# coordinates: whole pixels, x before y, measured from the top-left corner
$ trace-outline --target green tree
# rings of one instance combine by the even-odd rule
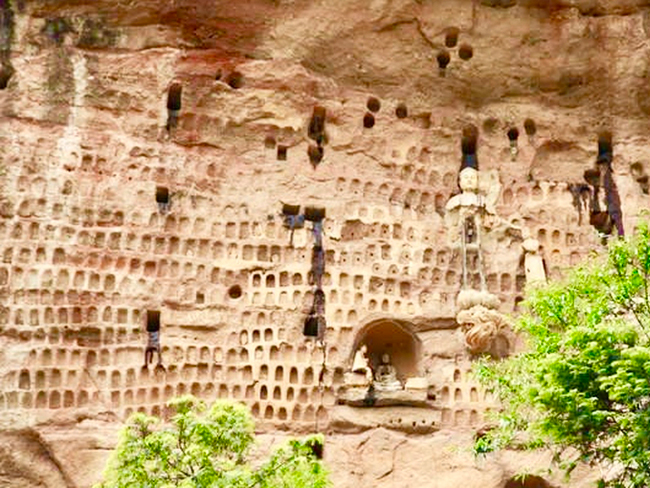
[[[516,327],[528,341],[526,351],[502,362],[481,361],[475,369],[481,381],[497,395],[503,406],[494,428],[476,441],[475,450],[480,453],[507,446],[518,448],[550,447],[554,450],[556,463],[569,474],[578,462],[592,463],[601,469],[600,487],[650,487],[650,303],[649,292],[650,258],[650,232],[644,223],[632,238],[611,240],[606,254],[592,257],[586,264],[573,270],[566,280],[530,291],[524,304],[526,312],[518,319]]]
[[[168,404],[175,412],[168,424],[162,423],[158,418],[139,413],[132,415],[121,432],[119,443],[108,462],[104,475],[104,481],[94,488],[217,488],[221,487],[238,488],[291,488],[306,487],[323,488],[329,485],[327,473],[320,460],[324,438],[320,435],[313,435],[301,440],[292,439],[272,453],[269,459],[254,468],[246,461],[255,441],[253,419],[247,407],[241,404],[225,401],[217,401],[209,408],[201,401],[190,395],[171,400]]]

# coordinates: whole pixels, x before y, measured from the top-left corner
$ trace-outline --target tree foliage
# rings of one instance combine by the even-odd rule
[[[195,397],[187,395],[173,400],[168,404],[176,411],[168,424],[163,424],[158,418],[139,413],[132,415],[121,432],[118,445],[108,462],[103,481],[94,488],[255,488],[287,488],[306,487],[323,488],[329,486],[327,474],[320,460],[323,443],[322,435],[313,435],[301,440],[293,439],[274,451],[268,460],[253,468],[247,461],[255,442],[254,423],[248,408],[241,404],[225,401],[217,401],[209,408]]]
[[[566,280],[529,292],[525,304],[526,313],[518,320],[517,327],[528,340],[526,351],[500,363],[481,362],[477,368],[478,377],[496,393],[504,408],[498,415],[498,426],[476,441],[475,450],[480,453],[506,446],[525,448],[550,447],[554,449],[558,463],[569,474],[579,461],[591,463],[601,469],[600,487],[650,487],[650,233],[646,224],[640,226],[633,238],[611,240],[606,254],[593,258],[584,265],[573,270]]]

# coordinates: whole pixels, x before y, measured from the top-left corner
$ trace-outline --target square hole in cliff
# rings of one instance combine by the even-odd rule
[[[160,311],[156,310],[147,310],[147,323],[146,327],[148,332],[156,332],[160,330]]]
[[[182,97],[182,85],[179,83],[173,83],[169,88],[168,92],[167,103],[167,109],[171,111],[178,111],[181,109]]]
[[[166,205],[170,203],[170,198],[169,189],[165,187],[156,187],[156,192],[155,196],[157,204],[161,204]]]

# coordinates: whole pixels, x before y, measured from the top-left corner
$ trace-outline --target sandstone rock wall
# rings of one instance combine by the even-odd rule
[[[454,486],[475,476],[477,486],[502,486],[517,470],[545,462],[508,454],[478,464],[463,454],[494,401],[470,377],[471,359],[454,320],[462,270],[459,253],[449,245],[444,219],[446,201],[456,193],[462,130],[477,127],[480,174],[497,174],[500,188],[496,210],[506,230],[486,239],[484,268],[488,289],[500,298],[502,313],[514,313],[525,285],[521,239],[537,238],[551,278],[602,246],[576,185],[584,185],[583,172],[595,165],[598,133],[612,132],[615,181],[621,196],[625,228],[630,231],[648,202],[646,134],[648,130],[648,12],[645,1],[542,1],[392,0],[203,2],[199,1],[0,1],[0,228],[1,426],[6,431],[34,428],[64,474],[42,474],[42,486],[88,486],[97,476],[119,422],[136,410],[162,415],[167,398],[189,392],[206,399],[228,397],[249,403],[265,434],[320,430],[329,433],[327,455],[338,486]],[[430,385],[425,406],[365,409],[336,405],[357,344],[375,326],[399,323],[419,344],[413,364]],[[303,323],[313,299],[311,223],[295,232],[292,246],[281,213],[283,204],[324,208],[326,346],[303,336]],[[161,310],[161,343],[165,372],[143,367],[146,310]],[[315,106],[326,108],[322,162],[310,164],[308,126]],[[175,82],[182,90],[177,126],[169,128],[168,91]],[[88,435],[85,421],[100,418],[99,435]],[[170,196],[169,206],[155,200],[164,188]],[[507,136],[516,127],[516,156]],[[355,458],[355,446],[365,445],[369,452]],[[34,485],[14,477],[11,486]],[[479,280],[475,262],[471,280]]]

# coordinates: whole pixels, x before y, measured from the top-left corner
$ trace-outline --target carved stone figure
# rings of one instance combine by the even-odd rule
[[[377,368],[374,385],[378,390],[391,391],[403,389],[401,383],[398,379],[396,370],[390,361],[390,356],[388,353],[384,353],[381,358],[381,363]]]
[[[457,322],[460,324],[465,335],[465,341],[468,348],[474,354],[488,353],[499,358],[507,356],[509,354],[511,346],[512,334],[510,327],[505,317],[497,311],[489,309],[481,305],[476,305],[466,310],[463,310],[457,314]]]
[[[546,274],[543,259],[539,254],[540,243],[535,239],[530,238],[525,240],[522,244],[525,253],[524,260],[525,275],[527,284],[540,283],[546,283]]]
[[[463,274],[462,279],[462,287],[467,288],[469,284],[468,279],[468,250],[474,250],[478,258],[477,266],[479,271],[481,282],[481,290],[486,288],[483,270],[483,261],[481,249],[481,242],[483,230],[492,226],[495,219],[494,202],[495,204],[494,191],[479,191],[479,171],[472,167],[466,167],[461,170],[459,177],[460,194],[454,196],[446,203],[445,222],[448,232],[450,243],[453,247],[460,247],[462,255]],[[485,198],[487,193],[491,198]]]
[[[373,376],[372,371],[369,365],[369,361],[367,357],[367,347],[364,343],[356,352],[354,357],[352,371],[353,373],[364,374],[368,382],[372,382]]]

